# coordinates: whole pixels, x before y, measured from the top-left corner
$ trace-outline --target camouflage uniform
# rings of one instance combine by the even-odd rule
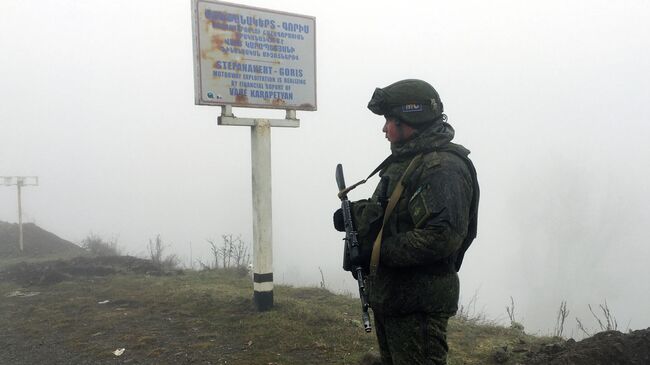
[[[372,250],[371,245],[382,222],[376,218],[383,213],[382,200],[393,191],[414,156],[422,154],[420,162],[403,180],[404,190],[393,212],[385,224],[377,273],[367,278],[369,300],[375,319],[375,326],[383,364],[405,365],[422,364],[446,364],[447,347],[446,336],[447,320],[457,312],[459,293],[459,280],[457,272],[464,250],[476,235],[476,217],[478,205],[478,187],[475,170],[464,147],[450,142],[454,136],[454,130],[445,120],[440,102],[440,117],[422,126],[414,137],[404,143],[391,145],[392,154],[387,164],[380,172],[381,180],[371,199],[357,202],[353,207],[353,217],[359,229],[360,242],[367,258]]]

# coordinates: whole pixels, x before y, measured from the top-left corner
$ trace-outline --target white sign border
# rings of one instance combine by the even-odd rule
[[[195,105],[222,106],[229,105],[233,107],[240,107],[270,109],[290,110],[317,111],[317,72],[316,17],[305,15],[269,9],[213,0],[191,0],[192,12],[192,26],[193,48],[194,78]],[[280,105],[256,104],[247,103],[243,104],[232,102],[208,100],[204,99],[202,93],[201,68],[198,20],[199,18],[198,7],[200,2],[234,7],[283,15],[305,18],[313,21],[314,25],[313,35],[314,39],[314,105],[312,106],[304,106],[288,105],[284,106]]]

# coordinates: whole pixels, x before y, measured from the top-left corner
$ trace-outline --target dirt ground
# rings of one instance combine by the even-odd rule
[[[21,264],[1,270],[0,288],[0,364],[24,365],[41,364],[204,364],[235,365],[357,365],[359,356],[373,347],[374,337],[361,337],[358,326],[354,325],[356,303],[318,288],[303,288],[276,287],[278,296],[274,311],[261,313],[255,310],[252,300],[250,278],[235,271],[217,270],[198,272],[165,272],[160,275],[151,275],[145,260],[130,258],[86,258],[69,261]],[[343,340],[354,337],[354,342]]]
[[[638,330],[626,334],[616,331],[608,331],[599,333],[591,337],[578,342],[571,340],[558,344],[549,345],[537,352],[529,354],[530,360],[526,365],[650,365],[650,328],[643,330]]]
[[[116,282],[112,278],[119,274],[127,274],[122,278],[173,277],[183,274],[179,272],[162,272],[148,260],[125,256],[91,258],[87,257],[39,263],[23,263],[0,269],[0,285],[9,282],[19,284],[20,288],[3,292],[0,298],[0,364],[24,365],[117,364],[230,364],[213,355],[215,351],[225,354],[242,350],[239,345],[225,342],[224,337],[207,324],[194,318],[191,313],[174,307],[173,302],[160,297],[153,301],[142,299],[131,299],[130,293],[139,288],[115,289]],[[123,356],[113,354],[121,348],[128,348]],[[194,301],[211,301],[211,298],[193,298]],[[159,285],[157,279],[149,279],[151,285]],[[122,279],[118,283],[130,284],[130,279]],[[205,343],[212,345],[204,348],[195,346]],[[69,283],[63,287],[55,285]]]
[[[135,302],[115,301],[105,304],[96,303],[100,298],[95,298],[81,306],[78,313],[68,313],[65,306],[60,308],[67,317],[64,329],[99,317],[88,308],[101,307],[112,308],[116,311],[142,312],[142,323],[126,322],[116,322],[118,327],[99,332],[86,334],[82,346],[95,347],[93,336],[116,337],[118,333],[128,333],[134,324],[161,338],[166,338],[164,350],[161,343],[160,353],[144,354],[137,360],[133,357],[123,359],[110,354],[105,359],[89,358],[86,350],[77,353],[66,350],[61,344],[70,333],[58,333],[54,330],[38,330],[36,334],[24,331],[24,327],[14,326],[11,317],[18,316],[29,321],[35,311],[42,311],[47,305],[35,306],[31,308],[13,305],[10,297],[21,297],[54,295],[47,292],[48,286],[66,281],[82,279],[80,286],[88,279],[88,293],[99,284],[91,278],[102,280],[116,274],[127,274],[166,275],[179,273],[162,272],[148,260],[125,256],[91,258],[87,257],[38,263],[23,263],[0,269],[0,284],[7,282],[18,283],[23,289],[4,295],[0,299],[3,309],[0,314],[0,323],[6,323],[0,334],[0,364],[120,364],[124,363],[147,364],[147,358],[154,355],[159,363],[182,364],[227,364],[216,359],[204,361],[212,356],[198,348],[186,351],[193,346],[197,336],[205,336],[206,330],[201,324],[191,322],[192,315],[172,308],[158,308],[160,314]],[[650,365],[650,328],[627,333],[612,331],[602,332],[581,341],[568,340],[544,346],[538,350],[525,353],[525,361],[509,359],[508,353],[518,349],[506,349],[502,354],[486,360],[486,364],[565,365]],[[142,344],[132,344],[131,352],[136,351],[138,346],[151,348],[149,341],[156,341],[153,335],[137,337]],[[220,351],[226,354],[230,351],[247,351],[222,341]],[[45,291],[40,295],[39,290]]]

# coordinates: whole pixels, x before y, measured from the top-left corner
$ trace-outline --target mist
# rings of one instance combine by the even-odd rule
[[[456,129],[456,141],[471,150],[481,188],[478,235],[461,268],[462,305],[476,296],[475,309],[493,319],[507,324],[505,307],[515,300],[517,318],[529,332],[551,333],[560,302],[566,300],[572,315],[590,323],[588,306],[607,302],[623,330],[650,326],[649,246],[646,225],[650,220],[648,179],[650,124],[650,56],[650,4],[644,1],[455,1],[414,1],[404,5],[386,1],[325,2],[241,0],[241,4],[316,16],[318,111],[298,113],[300,128],[272,128],[274,277],[276,283],[317,286],[322,281],[335,292],[355,293],[355,282],[342,268],[342,235],[331,227],[331,214],[339,206],[333,168],[342,162],[348,182],[362,179],[391,152],[382,132],[383,119],[365,109],[374,89],[408,77],[429,81],[439,92],[451,125]],[[0,176],[39,176],[40,186],[23,188],[23,218],[77,244],[91,232],[117,240],[124,253],[146,257],[148,240],[159,234],[169,249],[185,261],[210,258],[208,240],[232,233],[252,244],[250,128],[215,125],[220,108],[194,105],[190,1],[129,2],[4,0],[0,8]],[[17,222],[16,188],[1,186],[0,191],[0,221]],[[233,108],[238,117],[284,118],[284,111]],[[351,193],[352,200],[370,196],[377,178]]]

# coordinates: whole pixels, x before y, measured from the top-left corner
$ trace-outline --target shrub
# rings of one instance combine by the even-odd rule
[[[91,233],[81,241],[81,246],[88,251],[93,255],[98,256],[120,256],[121,254],[117,244],[117,240],[118,239],[114,238],[108,241],[96,234]]]
[[[249,245],[243,240],[242,240],[240,235],[234,236],[231,234],[223,235],[222,236],[222,243],[220,247],[214,240],[207,239],[212,253],[214,265],[207,265],[201,264],[209,269],[217,268],[226,269],[241,269],[242,272],[246,272],[250,263],[250,258]]]
[[[180,261],[177,255],[172,254],[165,256],[164,252],[166,248],[159,234],[153,240],[149,239],[148,249],[150,258],[153,264],[157,266],[160,271],[170,270],[174,270],[178,268]]]

